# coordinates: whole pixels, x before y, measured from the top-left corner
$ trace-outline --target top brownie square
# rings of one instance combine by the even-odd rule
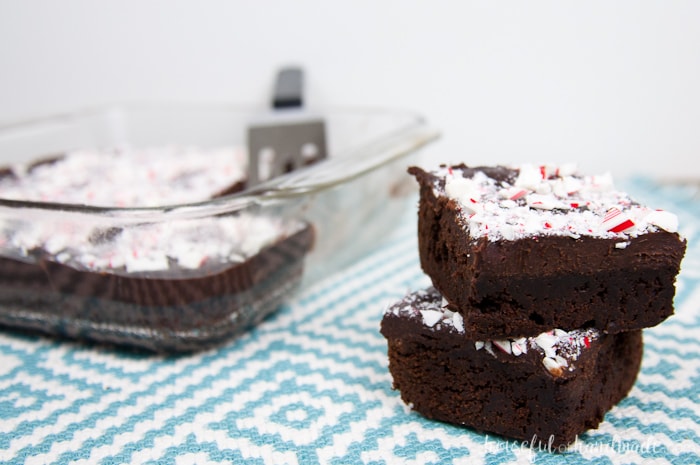
[[[647,208],[614,188],[611,176],[580,176],[573,166],[469,167],[463,165],[443,166],[431,172],[415,167],[408,168],[420,184],[418,235],[421,265],[452,309],[464,316],[465,330],[469,338],[533,336],[554,327],[570,330],[589,326],[612,333],[654,326],[673,314],[674,283],[687,243],[678,233],[678,220],[672,213]]]

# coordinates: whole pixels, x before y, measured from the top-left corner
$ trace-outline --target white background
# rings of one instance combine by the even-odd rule
[[[307,71],[307,100],[310,106],[341,105],[408,108],[421,112],[444,136],[424,154],[432,160],[479,163],[576,161],[584,171],[612,171],[616,176],[640,173],[666,177],[700,178],[700,2],[686,1],[485,1],[481,2],[413,1],[177,1],[167,0],[76,1],[0,0],[0,121],[4,122],[107,102],[127,100],[227,101],[251,103],[267,101],[275,68],[285,64],[302,64]]]

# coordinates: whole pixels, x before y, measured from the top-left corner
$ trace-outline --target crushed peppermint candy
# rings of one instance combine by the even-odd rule
[[[542,357],[542,363],[553,376],[561,376],[565,370],[574,371],[574,364],[583,350],[589,348],[592,341],[598,338],[600,334],[596,328],[567,331],[556,329],[542,333],[535,337],[508,338],[508,339],[474,342],[477,350],[485,349],[495,355],[492,348],[495,347],[502,352],[516,357],[526,353],[530,350],[536,350]]]
[[[600,338],[600,332],[593,328],[568,331],[556,329],[542,333],[534,337],[527,337],[496,339],[485,341],[474,341],[475,350],[484,350],[494,356],[499,352],[510,356],[517,357],[534,351],[541,357],[542,363],[549,373],[557,377],[562,375],[566,371],[571,372],[575,370],[575,363],[583,351],[590,348],[592,342]],[[446,330],[464,334],[464,323],[461,315],[446,308],[441,296],[437,290],[431,287],[425,290],[416,291],[408,295],[402,300],[389,307],[385,312],[398,317],[416,318],[433,331]]]
[[[3,255],[26,261],[44,258],[81,270],[114,274],[151,273],[164,273],[168,276],[185,274],[189,277],[215,272],[220,268],[243,262],[266,246],[274,243],[300,230],[303,226],[303,222],[284,220],[280,218],[242,213],[235,216],[213,217],[133,225],[105,230],[89,222],[65,221],[42,222],[9,220],[0,218],[0,230],[1,250]]]
[[[135,148],[123,147],[99,150],[76,150],[50,161],[31,164],[20,164],[10,167],[13,175],[0,178],[0,197],[18,200],[65,203],[110,207],[142,207],[196,202],[208,199],[247,177],[247,152],[242,147],[223,147],[208,149],[194,147],[162,146],[164,147]]]
[[[141,273],[192,276],[214,272],[220,268],[244,261],[265,247],[300,230],[303,222],[242,212],[234,215],[150,222],[145,217],[143,222],[121,225],[117,219],[107,225],[81,217],[67,215],[45,221],[41,218],[0,217],[0,250],[3,255],[26,261],[48,258],[56,262],[82,270],[119,274]],[[241,148],[202,149],[175,147],[157,147],[139,150],[124,148],[100,151],[86,150],[71,152],[60,158],[39,164],[12,167],[12,174],[0,177],[0,197],[5,198],[116,207],[139,207],[153,205],[169,205],[206,200],[246,178],[247,156]]]
[[[447,303],[438,292],[432,287],[425,290],[416,291],[408,295],[403,299],[385,310],[386,313],[390,313],[396,316],[402,316],[419,319],[425,326],[434,330],[440,330],[446,328],[450,328],[458,333],[464,333],[464,321],[462,315],[446,308]]]
[[[616,190],[611,175],[585,176],[578,175],[574,164],[558,166],[548,165],[536,166],[527,164],[517,167],[501,167],[513,174],[508,179],[496,179],[487,175],[485,171],[469,169],[470,177],[464,177],[464,169],[456,166],[439,168],[432,173],[438,178],[432,188],[437,196],[443,195],[457,202],[461,211],[462,220],[473,240],[484,236],[491,241],[508,240],[558,235],[577,239],[583,236],[603,238],[630,238],[661,229],[670,232],[678,232],[678,218],[670,212],[654,210],[636,203],[626,193]]]

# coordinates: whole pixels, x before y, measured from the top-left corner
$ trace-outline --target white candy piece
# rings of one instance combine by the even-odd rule
[[[508,354],[512,354],[511,344],[509,340],[493,340],[492,343],[498,348],[502,351]]]
[[[527,338],[523,337],[516,339],[513,343],[519,346],[523,353],[527,353]]]
[[[540,195],[547,195],[552,193],[552,187],[551,183],[547,183],[543,182],[536,187],[535,192]]]
[[[516,187],[511,187],[506,189],[502,189],[499,194],[502,198],[513,201],[518,199],[527,195],[528,191],[527,189]]]
[[[561,329],[558,329],[558,328],[553,331],[554,335],[560,339],[567,338],[569,335],[569,333]]]
[[[539,194],[531,194],[527,196],[527,202],[529,207],[544,210],[551,210],[557,208],[559,204],[552,196],[545,195]]]
[[[506,240],[511,240],[515,239],[516,235],[516,231],[514,227],[510,225],[504,225],[501,232],[502,232],[503,238]]]
[[[464,321],[462,315],[458,313],[453,313],[452,318],[453,325],[458,332],[463,333],[464,331]]]
[[[561,376],[563,371],[561,365],[553,358],[549,357],[545,357],[542,361],[545,367],[552,375],[557,376]]]
[[[511,347],[512,353],[513,355],[518,356],[522,354],[523,352],[523,348],[522,350],[521,346],[514,342],[511,342]]]
[[[656,226],[668,232],[674,233],[678,231],[679,222],[678,221],[678,217],[674,214],[666,211],[660,210],[649,212],[649,214],[644,218],[647,222]]]
[[[126,256],[125,263],[127,272],[131,273],[136,272],[150,272],[169,269],[168,258],[163,254],[153,254],[148,256],[140,257]]]
[[[591,177],[591,189],[596,191],[603,192],[612,190],[615,187],[612,176],[609,172],[604,174]]]
[[[178,255],[178,263],[181,267],[191,269],[195,269],[200,267],[205,260],[206,260],[207,256],[194,250],[190,251],[185,251]]]
[[[521,187],[529,189],[534,191],[539,185],[542,181],[542,176],[540,170],[536,167],[532,165],[526,164],[520,167],[520,172],[514,184],[517,187]]]
[[[443,312],[436,310],[420,310],[422,317],[423,322],[426,326],[431,327],[435,326],[443,317]]]
[[[577,192],[582,188],[583,184],[581,180],[570,176],[566,176],[566,177],[553,181],[553,185],[552,190],[555,195],[560,198],[566,198],[571,195]]]
[[[552,347],[558,342],[558,337],[547,333],[542,333],[535,338],[535,342],[538,346],[544,350],[550,349]]]
[[[479,204],[479,200],[481,196],[480,192],[480,188],[476,180],[466,178],[459,176],[461,177],[450,177],[446,178],[445,189],[447,195],[451,198],[458,200],[461,205],[471,213],[477,213],[482,210]]]
[[[563,178],[573,176],[578,170],[577,164],[575,163],[566,163],[561,165],[560,165],[558,169],[558,175]]]

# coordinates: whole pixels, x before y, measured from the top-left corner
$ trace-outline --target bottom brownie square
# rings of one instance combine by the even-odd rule
[[[580,433],[598,426],[607,411],[625,397],[633,385],[640,367],[643,349],[641,330],[608,335],[593,328],[569,331],[553,330],[534,337],[485,341],[476,341],[465,339],[462,316],[444,308],[442,296],[433,288],[413,293],[386,310],[381,325],[381,331],[388,341],[389,369],[393,378],[393,387],[400,391],[402,400],[425,417],[529,442],[550,447],[559,447],[573,442]]]

